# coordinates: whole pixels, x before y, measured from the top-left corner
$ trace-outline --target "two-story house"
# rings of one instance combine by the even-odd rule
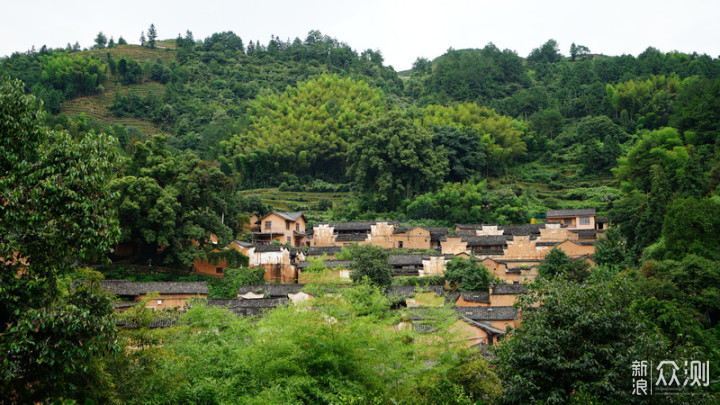
[[[548,223],[560,223],[571,229],[595,229],[595,220],[596,210],[591,208],[592,209],[579,209],[557,210],[550,210],[546,212],[546,219]]]
[[[260,229],[253,233],[254,242],[260,244],[267,244],[275,240],[281,243],[290,245],[296,247],[301,247],[305,245],[306,239],[306,219],[302,212],[283,212],[273,211],[260,218]]]

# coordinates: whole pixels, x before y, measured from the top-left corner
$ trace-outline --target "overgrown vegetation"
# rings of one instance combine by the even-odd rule
[[[169,403],[200,402],[378,402],[461,403],[501,399],[507,402],[632,402],[630,366],[633,360],[709,360],[711,376],[719,370],[718,331],[720,149],[720,62],[708,56],[647,49],[636,57],[592,55],[588,48],[576,44],[566,59],[551,39],[524,58],[490,44],[481,49],[451,50],[433,61],[419,59],[403,81],[376,51],[358,51],[316,31],[289,43],[274,37],[265,45],[225,31],[197,41],[189,31],[169,49],[145,47],[111,43],[98,34],[95,50],[81,51],[78,46],[18,53],[0,61],[0,74],[24,80],[24,84],[3,80],[0,95],[0,262],[2,278],[0,347],[4,357],[0,390],[14,402],[42,402],[61,398]],[[89,285],[70,290],[63,281],[75,261],[103,258],[117,240],[141,246],[134,260],[186,267],[196,258],[207,258],[206,243],[213,233],[224,243],[244,235],[249,213],[266,213],[272,206],[313,212],[310,220],[388,219],[446,227],[458,223],[524,223],[542,219],[546,209],[595,208],[615,225],[598,244],[592,270],[557,253],[549,254],[523,307],[524,324],[500,345],[495,369],[451,343],[447,327],[455,318],[444,309],[418,315],[441,333],[430,337],[390,328],[400,323],[383,294],[360,281],[366,277],[382,287],[393,284],[385,253],[362,247],[336,255],[355,258],[354,281],[342,298],[318,295],[313,311],[280,308],[252,324],[220,309],[194,306],[177,327],[161,331],[127,331],[119,352],[108,298]],[[231,297],[240,285],[259,282],[259,272],[240,267],[211,282],[211,297]],[[487,285],[481,273],[455,277],[450,265],[450,279],[467,289]],[[284,191],[242,192],[245,187],[281,187]],[[716,382],[699,399],[715,402]],[[42,115],[36,99],[23,93],[37,96],[54,116]],[[312,199],[296,190],[325,192]],[[398,279],[394,284],[416,284],[416,279]]]

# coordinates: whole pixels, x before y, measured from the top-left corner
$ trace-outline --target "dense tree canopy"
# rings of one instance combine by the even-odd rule
[[[415,125],[412,121],[396,112],[392,112],[366,124],[358,126],[352,137],[358,140],[349,148],[348,156],[351,163],[347,173],[354,181],[358,188],[365,192],[373,191],[369,205],[377,209],[393,209],[404,199],[435,188],[440,185],[448,171],[448,161],[444,149],[435,149],[432,143],[432,135],[424,129]]]
[[[3,366],[0,375],[0,390],[6,400],[21,403],[40,402],[59,397],[97,398],[109,388],[106,376],[97,365],[97,358],[115,349],[115,330],[109,298],[91,288],[81,287],[69,294],[62,281],[74,268],[74,261],[106,256],[119,233],[111,202],[113,197],[107,186],[116,169],[118,157],[113,139],[103,134],[91,133],[77,140],[65,132],[56,132],[42,126],[42,112],[36,97],[23,95],[23,85],[18,81],[3,80],[0,84],[0,214],[0,271],[2,290],[0,297],[0,347]]]
[[[203,246],[214,232],[222,240],[231,240],[239,230],[238,223],[233,230],[221,221],[223,216],[233,219],[239,212],[234,195],[234,182],[220,171],[217,165],[203,161],[191,152],[175,156],[167,149],[165,137],[157,136],[150,142],[136,144],[136,150],[126,164],[123,175],[111,183],[111,189],[122,196],[117,205],[123,233],[123,241],[140,244],[145,249],[143,256],[152,257],[156,251],[161,250],[166,262],[188,265],[203,252],[198,245]]]

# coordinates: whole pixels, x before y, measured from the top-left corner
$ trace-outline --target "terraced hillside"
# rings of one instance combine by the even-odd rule
[[[280,191],[276,188],[267,188],[265,189],[257,189],[242,191],[243,197],[255,196],[259,197],[263,203],[268,205],[277,210],[284,211],[302,211],[306,214],[314,218],[319,218],[326,219],[327,211],[317,209],[320,204],[328,204],[322,200],[331,202],[334,208],[340,208],[345,204],[345,200],[353,196],[351,192],[310,192]]]
[[[143,97],[152,94],[162,98],[165,89],[165,85],[153,82],[126,86],[117,84],[113,85],[112,81],[106,81],[106,90],[101,94],[77,98],[66,101],[62,104],[61,113],[65,114],[72,117],[82,114],[95,119],[106,125],[121,124],[127,126],[133,126],[139,129],[145,135],[151,135],[163,132],[159,126],[149,121],[127,117],[115,117],[109,107],[113,104],[116,94],[122,94],[133,93]]]

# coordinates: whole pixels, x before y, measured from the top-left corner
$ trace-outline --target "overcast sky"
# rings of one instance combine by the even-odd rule
[[[160,39],[173,38],[189,29],[197,40],[216,32],[232,30],[245,41],[256,40],[266,44],[273,34],[283,39],[305,38],[309,30],[316,29],[349,45],[359,51],[369,48],[382,51],[386,63],[398,70],[409,69],[417,57],[435,58],[449,49],[479,48],[491,41],[501,49],[510,48],[523,57],[550,38],[557,40],[562,53],[566,55],[572,42],[587,46],[594,53],[617,55],[625,53],[636,55],[651,45],[661,50],[706,53],[715,58],[720,54],[720,2],[712,0],[687,0],[683,1],[589,0],[497,0],[489,1],[441,0],[435,1],[365,0],[347,1],[311,0],[228,1],[206,0],[143,1],[131,0],[109,1],[49,0],[31,1],[3,0],[0,16],[0,56],[27,50],[34,46],[64,47],[68,43],[79,42],[82,47],[90,47],[99,30],[116,39],[122,35],[129,43],[138,43],[141,32],[154,23]]]

